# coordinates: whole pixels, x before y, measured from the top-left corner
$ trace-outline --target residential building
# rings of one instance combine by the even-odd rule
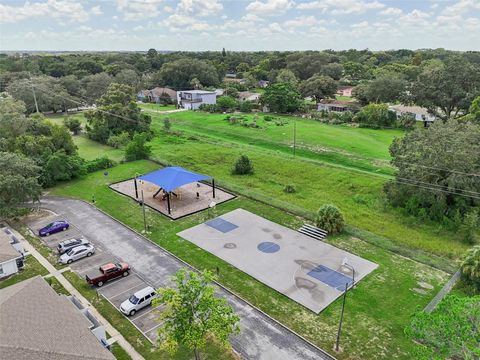
[[[71,299],[79,303],[74,297],[70,299],[66,296],[57,294],[42,277],[38,276],[23,281],[0,290],[0,358],[25,360],[29,359],[44,360],[112,360],[116,358],[105,348],[105,331],[86,309],[79,309]]]
[[[198,110],[202,104],[216,104],[216,96],[217,96],[215,91],[193,90],[187,90],[183,91],[177,91],[177,103],[180,109],[181,108],[193,110]]]
[[[215,92],[217,97],[223,96],[225,94],[225,90],[223,89],[216,89],[214,90]]]
[[[263,80],[261,80],[258,82],[258,86],[262,88],[264,88],[268,86],[269,85],[269,81]]]
[[[356,112],[359,110],[359,106],[355,103],[354,103],[347,101],[334,100],[330,100],[324,99],[326,100],[321,100],[317,105],[317,111],[338,112],[342,112],[349,111]]]
[[[346,96],[350,97],[352,96],[352,92],[353,88],[352,86],[342,86],[338,87],[336,94],[342,96]]]
[[[424,122],[425,126],[427,127],[435,121],[435,116],[429,113],[427,109],[419,106],[392,105],[393,106],[389,106],[389,109],[395,112],[398,118],[404,114],[409,114],[414,116],[415,120]]]
[[[247,91],[242,91],[244,92],[238,92],[237,99],[241,101],[249,101],[256,102],[258,101],[261,94]]]
[[[24,254],[25,252],[22,245],[12,232],[11,230],[6,227],[0,227],[0,279],[9,276],[18,272],[24,265]]]
[[[150,90],[142,90],[137,93],[137,100],[144,102],[153,102],[157,103],[166,102],[176,102],[176,91],[172,89],[163,87],[156,87]]]

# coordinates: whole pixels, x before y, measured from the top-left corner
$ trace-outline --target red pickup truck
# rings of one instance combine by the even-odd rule
[[[113,279],[120,277],[125,277],[129,275],[130,267],[127,263],[123,262],[114,264],[110,263],[103,265],[99,268],[100,273],[96,272],[91,274],[86,274],[86,279],[87,283],[101,287],[106,282]]]

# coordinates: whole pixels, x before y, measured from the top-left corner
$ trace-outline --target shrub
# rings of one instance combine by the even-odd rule
[[[264,121],[269,122],[275,119],[274,118],[274,117],[270,115],[264,115]]]
[[[296,191],[296,189],[294,185],[290,184],[289,184],[285,186],[283,190],[286,193],[295,193]]]
[[[217,99],[217,106],[220,111],[233,111],[237,106],[237,101],[233,98],[229,96],[222,96]]]
[[[82,128],[80,120],[76,118],[72,118],[68,117],[63,120],[64,124],[74,135],[78,135],[81,132]]]
[[[170,131],[171,127],[171,122],[169,118],[165,118],[163,121],[163,128],[166,132]]]
[[[480,244],[471,248],[466,254],[460,268],[461,272],[462,279],[467,283],[473,285],[476,289],[480,291]]]
[[[106,156],[99,158],[89,161],[85,164],[85,171],[88,173],[94,172],[100,170],[106,169],[112,167],[116,165],[115,161],[110,159]]]
[[[247,113],[252,111],[254,104],[250,101],[240,101],[242,102],[238,102],[238,106],[237,107],[240,112],[244,112]]]
[[[464,239],[466,243],[471,244],[475,243],[477,235],[476,234],[478,230],[480,223],[480,219],[479,212],[475,210],[471,210],[464,216],[463,223],[461,227],[464,233]]]
[[[147,158],[151,152],[151,146],[146,145],[147,139],[147,134],[143,133],[136,133],[133,138],[128,144],[125,150],[125,157],[126,161],[131,161],[143,159]]]
[[[237,175],[246,175],[253,174],[254,171],[253,166],[249,158],[245,155],[241,155],[237,160],[232,170],[232,174]]]
[[[340,210],[334,205],[330,204],[326,204],[321,206],[317,213],[316,220],[316,226],[325,230],[330,233],[338,233],[342,231],[344,227],[345,223],[344,217]]]
[[[130,136],[128,132],[123,132],[118,135],[112,135],[108,138],[107,143],[108,145],[113,147],[116,148],[122,148],[127,145],[127,144],[130,140]]]

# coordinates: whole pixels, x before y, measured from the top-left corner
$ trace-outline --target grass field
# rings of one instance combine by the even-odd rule
[[[78,149],[78,155],[87,160],[92,160],[102,156],[106,156],[113,160],[118,162],[124,158],[124,151],[121,149],[116,149],[109,146],[100,144],[94,141],[89,139],[84,135],[73,136],[73,140]]]
[[[168,116],[172,121],[173,128],[193,134],[200,134],[225,141],[252,145],[258,148],[262,148],[285,153],[287,155],[293,156],[294,133],[295,129],[296,156],[316,161],[324,162],[334,165],[370,172],[374,174],[393,175],[394,170],[389,164],[390,157],[388,148],[394,138],[403,136],[404,132],[400,130],[384,130],[380,131],[366,128],[358,128],[347,125],[327,125],[314,120],[298,118],[287,116],[276,117],[274,121],[265,121],[263,113],[256,115],[252,114],[244,115],[248,123],[255,121],[259,128],[247,127],[240,124],[230,124],[223,114],[212,114],[188,111],[170,114]],[[166,116],[158,114],[151,113],[155,124],[161,123]]]
[[[408,324],[410,315],[419,307],[425,306],[449,276],[443,272],[394,254],[348,235],[327,238],[330,243],[379,264],[379,268],[361,282],[358,287],[349,293],[342,340],[343,353],[336,355],[339,359],[411,359],[411,350],[414,345],[404,334],[403,329]],[[341,306],[339,299],[319,315],[315,314],[212,255],[200,249],[191,243],[176,236],[176,233],[204,221],[208,218],[208,213],[204,212],[176,221],[172,221],[155,212],[147,210],[147,221],[153,231],[149,236],[153,241],[164,247],[197,268],[214,270],[217,265],[220,269],[220,282],[280,321],[323,348],[330,351],[334,343]],[[143,221],[140,209],[133,201],[108,189],[107,184],[132,176],[135,172],[144,173],[157,169],[158,165],[148,161],[138,161],[111,168],[108,180],[101,172],[90,174],[83,179],[63,184],[52,190],[54,194],[75,197],[89,200],[94,193],[96,200],[96,205],[124,223],[138,230],[143,229]],[[240,197],[232,201],[219,205],[215,211],[216,216],[240,207],[283,225],[296,228],[302,223],[302,219],[278,209],[244,197]],[[433,285],[434,289],[426,295],[419,294],[411,289],[417,287],[417,281],[424,281]]]
[[[43,276],[48,274],[48,272],[34,257],[30,255],[25,258],[25,263],[24,268],[17,273],[11,276],[6,279],[0,281],[0,289],[1,289],[38,275]]]
[[[138,103],[138,104],[141,108],[159,111],[164,111],[175,110],[177,106],[173,105],[164,105],[152,103]]]

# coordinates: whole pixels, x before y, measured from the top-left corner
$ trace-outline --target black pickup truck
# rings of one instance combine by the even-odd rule
[[[118,263],[108,263],[103,265],[99,268],[99,272],[95,272],[91,274],[86,274],[86,279],[87,283],[101,287],[106,282],[113,279],[120,277],[125,277],[129,275],[130,267],[127,263],[123,262]]]

